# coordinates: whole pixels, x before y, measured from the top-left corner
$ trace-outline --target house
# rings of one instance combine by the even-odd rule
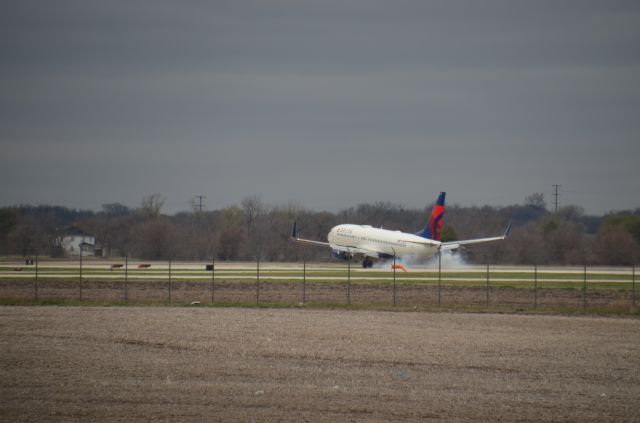
[[[73,227],[65,230],[65,233],[56,239],[54,247],[60,248],[66,256],[80,256],[80,252],[82,252],[82,257],[95,256],[95,237],[87,234]]]

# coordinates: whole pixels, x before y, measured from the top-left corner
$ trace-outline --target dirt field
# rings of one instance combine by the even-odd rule
[[[0,307],[0,419],[4,421],[87,421],[362,421],[640,421],[640,319],[437,313],[268,309],[168,308]]]

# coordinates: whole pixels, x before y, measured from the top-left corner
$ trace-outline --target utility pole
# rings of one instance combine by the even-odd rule
[[[555,190],[554,193],[554,202],[555,208],[554,212],[556,212],[557,214],[558,208],[558,198],[560,194],[559,195],[558,190],[561,185],[557,184],[553,184],[552,186],[553,186]]]
[[[202,213],[203,201],[206,197],[207,196],[197,195],[194,197],[198,199],[198,209],[199,213]]]

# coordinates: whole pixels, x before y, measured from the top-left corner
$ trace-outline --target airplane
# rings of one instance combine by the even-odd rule
[[[444,212],[445,192],[441,192],[432,210],[426,226],[420,231],[415,234],[375,228],[369,225],[341,224],[332,228],[327,236],[328,242],[310,240],[297,237],[297,225],[295,221],[292,230],[292,240],[301,243],[331,248],[331,253],[334,258],[345,260],[350,260],[360,256],[363,258],[362,267],[369,268],[373,266],[374,260],[398,258],[409,258],[421,260],[425,260],[442,251],[448,251],[457,249],[465,245],[502,240],[507,239],[511,226],[510,222],[502,235],[493,237],[447,242],[440,242],[440,235]]]

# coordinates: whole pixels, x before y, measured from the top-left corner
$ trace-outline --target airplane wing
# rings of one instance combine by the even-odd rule
[[[495,237],[483,238],[476,239],[455,241],[449,242],[443,242],[440,247],[441,251],[453,250],[459,248],[464,245],[488,242],[500,240],[503,240],[507,238],[511,228],[511,223],[509,223],[503,235]]]
[[[320,246],[331,247],[330,243],[320,241],[310,240],[299,238],[296,235],[297,229],[297,225],[295,221],[293,226],[292,233],[292,239],[296,242],[298,242],[307,244]]]
[[[310,240],[294,237],[293,236],[293,240],[296,242],[302,243],[319,246],[331,247],[330,243],[320,241]]]

